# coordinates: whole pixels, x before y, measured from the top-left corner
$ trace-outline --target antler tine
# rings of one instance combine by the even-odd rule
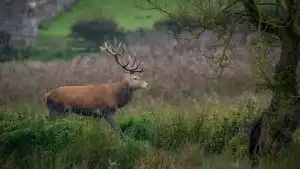
[[[123,61],[123,62],[126,67],[129,65],[130,61],[128,58],[126,62],[124,58]],[[130,55],[129,56],[130,58]]]
[[[120,42],[117,49],[119,54],[120,53],[121,47],[125,50],[123,52],[127,51],[126,46],[121,42]],[[129,71],[126,67],[128,66],[130,62],[127,60],[126,62],[124,59],[122,60],[123,62],[122,68],[123,66],[125,70]],[[118,55],[121,56],[121,54]]]
[[[128,62],[132,61],[131,60],[131,54],[129,54],[128,57]]]
[[[140,62],[138,59],[136,66],[130,70],[133,72],[144,72],[145,70],[145,69],[140,67]]]
[[[135,72],[144,72],[144,68],[140,68],[140,61],[135,58],[137,57],[134,57],[134,60],[133,63],[129,66],[132,67],[135,65],[137,65],[134,68],[130,68],[130,69],[127,67],[130,63],[131,59],[131,55],[129,53],[127,61],[123,60],[123,64],[120,63],[119,58],[119,57],[123,55],[120,53],[120,49],[122,45],[124,49],[126,52],[126,46],[124,44],[120,43],[118,44],[117,51],[113,48],[112,49],[111,44],[109,47],[105,41],[104,46],[105,47],[100,46],[101,49],[106,51],[112,55],[114,56],[115,60],[119,66],[120,66],[125,70],[129,71],[132,75]],[[137,64],[136,63],[137,61]]]
[[[105,47],[100,46],[102,50],[106,50],[106,51],[114,56],[115,60],[117,63],[119,65],[124,69],[128,71],[130,71],[125,67],[127,67],[129,63],[125,64],[127,63],[120,64],[122,63],[119,61],[119,56],[123,56],[122,55],[120,52],[120,48],[122,44],[120,43],[118,46],[117,51],[114,49],[113,49],[111,45],[109,47],[105,41],[104,46]]]
[[[139,67],[139,60],[136,62],[134,62],[134,65],[137,65],[135,66],[136,68]]]
[[[119,43],[117,50],[118,48],[118,52],[119,51],[122,44],[123,43]]]
[[[134,60],[133,63],[129,66],[132,67],[135,65],[136,61],[136,57],[134,57]]]
[[[127,52],[127,49],[125,45],[126,44],[120,43],[120,48],[122,46],[125,52],[126,50]]]
[[[134,60],[130,67],[134,67],[131,69],[133,72],[144,72],[144,68],[141,68],[141,64],[139,59],[138,61],[136,57],[134,57]]]
[[[136,65],[137,58],[135,57],[137,56],[135,56],[133,61],[131,65],[130,66],[131,68]],[[135,70],[136,70],[136,66],[135,68],[132,69]]]

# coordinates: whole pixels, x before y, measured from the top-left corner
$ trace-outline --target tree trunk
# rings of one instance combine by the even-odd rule
[[[255,124],[252,128],[250,134],[249,154],[253,165],[257,164],[258,157],[262,155],[264,156],[268,154],[277,154],[282,147],[287,145],[292,139],[292,135],[298,126],[300,117],[300,105],[300,100],[298,91],[297,76],[297,69],[299,61],[300,55],[300,44],[298,40],[294,39],[284,32],[281,32],[279,35],[282,44],[281,53],[280,59],[276,65],[274,74],[273,95],[269,106],[263,114],[261,118],[257,120]]]

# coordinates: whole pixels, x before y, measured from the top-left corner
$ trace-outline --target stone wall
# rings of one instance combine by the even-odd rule
[[[56,16],[68,8],[76,2],[76,0],[37,0],[35,3],[31,0],[11,0],[1,4],[0,11],[0,30],[10,34],[11,38],[8,43],[11,47],[16,48],[22,48],[28,46],[35,39],[38,34],[38,26],[41,20],[52,20]]]

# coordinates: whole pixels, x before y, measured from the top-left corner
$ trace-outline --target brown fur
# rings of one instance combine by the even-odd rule
[[[73,106],[84,108],[90,108],[94,109],[99,108],[118,108],[119,100],[118,98],[120,97],[122,88],[128,88],[128,85],[126,85],[126,82],[122,81],[123,82],[119,82],[108,84],[96,84],[81,86],[69,86],[59,87],[55,89],[52,90],[45,95],[45,102],[49,99],[56,101],[56,102],[64,105]],[[129,99],[131,98],[126,98]]]

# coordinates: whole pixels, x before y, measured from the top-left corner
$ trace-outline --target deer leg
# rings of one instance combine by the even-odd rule
[[[94,109],[93,112],[93,116],[101,119],[104,115],[104,112],[100,109]]]
[[[56,119],[56,118],[65,114],[65,108],[62,104],[58,104],[58,103],[52,100],[47,100],[47,106],[49,113],[48,117],[47,118],[47,119],[52,120]]]
[[[121,129],[115,118],[113,113],[106,113],[104,117],[105,119],[115,131],[122,135]]]
[[[49,112],[49,113],[47,117],[48,120],[55,120],[58,115],[58,113],[56,111],[49,109],[48,108]]]

